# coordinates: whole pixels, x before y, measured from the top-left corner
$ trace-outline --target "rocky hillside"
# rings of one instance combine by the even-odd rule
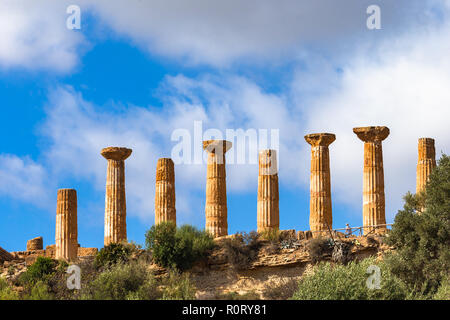
[[[199,261],[189,272],[197,290],[196,297],[200,299],[284,299],[291,297],[298,281],[303,275],[311,270],[313,265],[319,261],[334,261],[339,264],[354,260],[360,260],[370,256],[381,256],[389,247],[383,244],[383,238],[379,236],[344,238],[341,234],[333,238],[306,239],[293,231],[284,231],[282,239],[274,241],[255,239],[245,246],[233,241],[233,236],[224,237],[216,240],[218,246],[211,253],[205,261]],[[50,246],[43,250],[34,250],[9,253],[4,250],[0,250],[1,257],[0,266],[0,275],[8,280],[13,280],[26,270],[28,266],[34,262],[38,256],[52,257],[54,247]],[[92,258],[98,251],[94,248],[82,248],[80,252],[79,261]],[[167,270],[149,262],[149,267],[158,278],[168,277]]]

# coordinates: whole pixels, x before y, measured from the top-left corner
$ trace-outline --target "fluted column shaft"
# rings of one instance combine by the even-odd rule
[[[125,181],[125,165],[124,161],[131,153],[131,149],[111,147],[102,150],[102,155],[108,160],[105,202],[105,222],[104,245],[108,245],[112,243],[118,243],[127,240],[126,217],[126,204]]]
[[[62,259],[70,261],[74,261],[77,257],[78,246],[77,235],[78,237],[77,228],[77,194],[75,189],[59,189],[57,196],[56,223],[55,242],[55,255],[56,259]]]
[[[276,152],[275,150],[263,150],[259,152],[259,164],[258,187],[257,210],[257,231],[262,232],[268,230],[279,230],[279,194]]]
[[[331,189],[330,167],[329,152],[329,146],[335,139],[335,135],[327,133],[318,133],[314,134],[305,135],[305,139],[311,146],[311,164],[310,187],[310,230],[315,231],[314,236],[319,236],[323,234],[317,231],[323,231],[326,233],[332,229],[332,212]]]
[[[374,228],[368,227],[370,226],[386,224],[385,211],[384,173],[383,163],[382,142],[389,134],[389,129],[386,127],[365,127],[363,128],[354,128],[354,131],[364,143],[364,157],[363,180],[363,225],[365,234],[375,231],[383,232],[387,229],[385,226]]]
[[[387,223],[386,222],[385,217],[385,204],[384,181],[384,173],[382,151],[382,145],[381,141],[375,141],[371,142],[365,142],[364,147],[363,191],[363,226],[369,226]],[[370,229],[365,231],[369,232]]]
[[[155,224],[168,221],[172,221],[176,224],[175,192],[175,182],[174,165],[173,161],[169,158],[162,158],[157,161],[155,196]]]
[[[416,187],[416,193],[424,191],[429,178],[432,171],[436,166],[435,153],[435,143],[434,139],[430,138],[420,138],[418,142],[418,162],[417,166]]]
[[[228,234],[227,213],[226,177],[225,158],[225,152],[231,147],[231,143],[223,140],[211,140],[203,142],[203,148],[208,151],[207,170],[206,195],[205,213],[206,221],[205,229],[215,237],[224,236]]]

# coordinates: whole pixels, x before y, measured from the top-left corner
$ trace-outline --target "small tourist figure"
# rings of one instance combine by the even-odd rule
[[[352,235],[352,230],[348,223],[347,222],[345,229],[345,237],[347,238]]]

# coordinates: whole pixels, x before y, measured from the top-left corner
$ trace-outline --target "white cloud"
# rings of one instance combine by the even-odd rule
[[[343,69],[342,75],[330,74],[331,78],[339,79],[339,83],[322,88],[328,94],[321,94],[309,100],[306,113],[307,129],[312,132],[331,132],[337,134],[337,140],[330,146],[331,154],[332,180],[335,199],[349,203],[362,203],[362,187],[363,143],[352,132],[352,127],[374,125],[384,125],[389,127],[391,131],[390,136],[383,142],[387,215],[391,220],[401,205],[401,198],[408,190],[415,192],[415,176],[417,160],[417,139],[421,137],[433,137],[436,141],[437,158],[441,151],[448,151],[450,144],[448,120],[450,115],[450,63],[447,56],[450,51],[450,30],[447,25],[438,29],[425,29],[420,33],[399,38],[394,42],[386,42],[374,52],[365,52],[351,60]],[[300,76],[294,88],[302,86],[302,80]],[[316,79],[326,78],[328,74],[320,73]],[[302,162],[307,160],[304,152]]]
[[[437,150],[448,150],[450,145],[448,125],[450,105],[450,63],[448,59],[450,34],[447,24],[436,29],[425,27],[419,32],[386,40],[370,50],[363,44],[356,53],[348,54],[344,63],[336,66],[336,61],[327,61],[326,55],[316,56],[305,50],[301,60],[308,63],[300,66],[290,89],[278,94],[269,93],[248,79],[233,75],[186,77],[182,75],[166,78],[159,91],[164,103],[163,109],[128,106],[119,113],[105,111],[85,100],[80,94],[67,87],[61,87],[50,94],[47,109],[47,118],[41,133],[50,140],[50,147],[44,150],[46,172],[36,163],[9,155],[0,172],[20,192],[31,178],[37,187],[20,199],[33,202],[34,195],[40,195],[45,173],[59,181],[67,177],[91,181],[99,191],[104,189],[107,162],[98,154],[104,146],[119,145],[133,148],[134,153],[127,161],[127,188],[129,213],[150,222],[153,216],[154,175],[157,158],[170,156],[171,132],[178,128],[192,129],[194,120],[203,120],[204,129],[253,128],[280,129],[280,183],[288,187],[297,186],[308,187],[310,147],[303,139],[304,134],[314,132],[333,132],[338,138],[331,146],[332,186],[334,200],[361,207],[363,143],[352,133],[353,126],[386,125],[392,130],[384,145],[387,217],[391,219],[401,202],[401,195],[415,187],[415,176],[417,137],[428,136],[436,138]],[[174,1],[171,6],[153,2],[153,8],[127,5],[127,10],[116,2],[102,2],[100,14],[114,29],[157,52],[217,64],[242,56],[270,52],[272,47],[287,48],[305,32],[290,15],[296,12],[282,7],[272,8],[269,2],[263,2],[261,12],[253,12],[251,7],[238,8],[233,2],[222,2],[216,7],[210,7],[209,3],[191,2],[181,14],[178,9],[185,3]],[[176,170],[178,212],[187,215],[198,211],[199,195],[204,188],[206,165],[180,165]],[[227,169],[229,192],[256,192],[257,171],[256,165],[229,165]],[[46,46],[26,46],[32,52],[18,64],[41,55]],[[328,25],[314,31],[316,36],[326,38]],[[0,49],[0,62],[17,63],[4,58],[9,51]],[[254,28],[242,28],[246,19],[251,19]],[[16,196],[14,192],[3,189],[4,194]],[[213,41],[219,34],[221,42]],[[259,38],[255,34],[266,35]]]
[[[374,2],[370,0],[288,0],[284,1],[258,0],[242,1],[238,0],[218,1],[192,0],[131,1],[99,0],[94,3],[85,1],[85,5],[94,10],[106,25],[110,26],[117,33],[129,38],[153,54],[176,58],[186,63],[204,63],[219,66],[228,65],[238,60],[254,63],[283,58],[293,58],[301,49],[314,47],[332,49],[335,57],[342,48],[346,54],[355,42],[369,42],[418,25],[427,20],[434,1],[383,0],[376,1],[382,7],[382,20],[383,32],[378,35],[368,33],[366,26],[366,8]]]
[[[51,168],[52,174],[60,180],[66,178],[86,179],[92,182],[98,190],[103,190],[106,177],[106,160],[101,157],[99,153],[102,148],[108,146],[125,146],[134,149],[132,156],[126,162],[127,178],[127,192],[129,212],[147,220],[152,220],[154,207],[154,183],[157,158],[170,157],[172,147],[177,143],[170,141],[172,130],[183,128],[191,132],[192,139],[194,121],[202,119],[204,132],[209,128],[218,128],[224,135],[226,128],[267,128],[278,128],[282,125],[294,127],[293,122],[289,120],[285,103],[281,98],[263,93],[258,87],[244,79],[234,76],[224,82],[216,83],[217,79],[208,78],[195,80],[180,76],[168,77],[164,86],[171,93],[168,97],[163,109],[144,108],[129,106],[122,112],[117,113],[104,111],[84,100],[80,94],[67,87],[61,87],[50,93],[47,109],[47,118],[40,132],[50,140],[49,149],[43,150],[47,164]],[[179,212],[186,216],[198,209],[198,191],[204,191],[207,165],[203,164],[182,164],[176,166],[177,196],[177,205]],[[228,165],[229,192],[244,192],[255,187],[257,175],[257,165]],[[258,115],[258,108],[272,111]],[[201,151],[201,140],[192,142],[197,144]]]
[[[440,0],[417,1],[401,0],[378,0],[377,4],[382,8],[382,32],[370,33],[366,27],[366,8],[374,2],[370,0],[288,0],[280,2],[269,0],[230,1],[180,0],[130,1],[112,0],[101,0],[95,1],[80,0],[76,3],[81,9],[81,30],[74,31],[66,29],[67,7],[75,3],[68,0],[53,1],[1,0],[0,5],[0,68],[7,69],[18,67],[33,70],[49,69],[64,73],[73,70],[88,44],[86,39],[103,38],[108,26],[113,31],[112,35],[123,36],[150,53],[165,57],[171,57],[184,64],[208,64],[221,67],[240,62],[265,65],[269,62],[273,65],[294,60],[305,50],[313,49],[333,51],[333,60],[351,51],[355,43],[364,43],[372,45],[382,39],[403,32],[414,32],[424,24],[437,19],[444,5]],[[90,24],[85,23],[93,17]]]
[[[49,197],[47,191],[48,182],[46,178],[46,171],[44,167],[30,159],[26,158],[20,158],[14,155],[6,154],[2,154],[0,157],[0,194],[7,196],[13,199],[19,200],[31,203],[39,207],[47,208],[49,204]]]
[[[79,50],[87,44],[81,32],[66,29],[66,20],[68,16],[66,9],[71,2],[46,0],[35,1],[17,0],[1,0],[0,5],[0,69],[8,69],[18,67],[33,70],[48,69],[60,72],[66,72],[70,70],[78,63]]]

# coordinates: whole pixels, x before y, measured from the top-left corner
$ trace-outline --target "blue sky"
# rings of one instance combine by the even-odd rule
[[[161,1],[57,1],[0,1],[0,134],[0,246],[10,251],[24,250],[28,239],[42,235],[46,246],[54,243],[56,201],[57,188],[77,188],[79,243],[85,247],[101,247],[103,243],[104,193],[106,162],[99,154],[101,148],[111,145],[131,147],[135,152],[126,162],[128,239],[143,244],[145,231],[154,223],[154,185],[156,162],[159,157],[169,157],[176,142],[170,140],[173,130],[183,128],[192,132],[194,121],[202,121],[204,129],[277,129],[280,133],[279,165],[281,229],[309,229],[309,167],[310,147],[302,137],[311,132],[333,132],[338,138],[330,147],[334,228],[362,225],[362,165],[363,145],[352,132],[354,126],[385,125],[392,130],[384,145],[387,221],[391,222],[402,205],[402,195],[415,189],[415,168],[417,160],[417,138],[435,137],[437,153],[448,152],[450,142],[448,124],[450,104],[450,40],[450,1],[330,1],[237,1]],[[257,164],[227,165],[228,211],[229,233],[256,229]],[[204,228],[206,164],[176,165],[177,220]],[[381,11],[382,30],[368,30],[366,8],[371,4],[379,4]],[[76,3],[81,9],[81,30],[68,30],[66,7]]]

